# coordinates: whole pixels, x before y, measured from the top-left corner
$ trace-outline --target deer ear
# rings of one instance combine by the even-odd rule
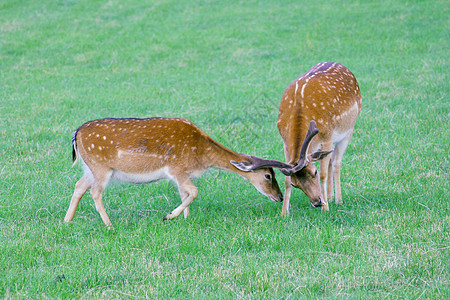
[[[334,151],[318,151],[313,153],[309,155],[308,156],[308,160],[311,162],[315,162],[323,159],[328,155]]]
[[[236,167],[238,169],[245,172],[249,172],[252,171],[253,166],[250,162],[244,161],[237,161],[231,160],[230,163]]]

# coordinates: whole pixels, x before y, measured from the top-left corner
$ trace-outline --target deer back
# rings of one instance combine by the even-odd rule
[[[353,128],[361,108],[361,96],[358,84],[354,75],[344,65],[328,62],[315,65],[307,72],[291,83],[284,92],[280,105],[278,121],[277,125],[285,145],[285,150],[290,153],[288,163],[294,163],[298,158],[299,151],[311,120],[315,120],[320,133],[311,141],[310,152],[317,150],[326,141],[332,140],[336,142],[349,131]]]
[[[204,154],[213,148],[214,144],[206,134],[191,122],[185,119],[150,118],[146,119],[115,119],[111,118],[90,121],[82,125],[74,134],[74,147],[87,165],[101,166],[126,173],[148,173],[166,167],[173,169],[180,169],[189,173],[203,170],[208,167],[208,162],[203,159],[209,157]]]

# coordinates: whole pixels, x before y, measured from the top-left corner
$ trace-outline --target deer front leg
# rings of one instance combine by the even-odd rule
[[[186,219],[189,215],[189,206],[197,196],[198,194],[198,190],[188,177],[186,177],[180,184],[180,181],[177,182],[180,194],[182,201],[181,205],[179,206],[174,210],[163,218],[163,220],[167,220],[175,218],[179,215],[180,215],[182,211],[185,211],[184,215]]]
[[[332,200],[334,196],[333,179],[335,160],[335,151],[333,151],[328,165],[327,188],[327,201],[332,201]]]
[[[189,194],[186,190],[182,189],[179,189],[180,199],[181,197],[182,202],[189,198]],[[183,211],[184,217],[186,219],[188,218],[190,214],[190,209],[188,205]]]
[[[104,207],[102,200],[102,194],[104,189],[98,185],[94,185],[91,189],[91,195],[94,200],[96,209],[99,213],[104,223],[108,228],[108,229],[112,229],[112,223],[109,218]]]
[[[290,176],[286,176],[285,179],[285,195],[283,204],[282,209],[282,215],[286,217],[289,212],[289,205],[292,187],[291,184],[291,178]]]
[[[190,214],[190,210],[189,206],[185,208],[183,212],[184,214],[184,218],[186,219],[188,218]]]

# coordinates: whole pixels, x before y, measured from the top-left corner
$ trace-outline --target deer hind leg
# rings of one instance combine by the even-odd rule
[[[99,185],[94,185],[91,189],[91,195],[94,200],[96,209],[99,213],[105,225],[109,228],[111,228],[112,224],[107,214],[102,201],[102,194],[104,190],[104,188]]]
[[[331,161],[330,155],[328,155],[320,161],[319,173],[320,175],[320,180],[322,188],[322,198],[323,196],[322,203],[322,211],[328,211],[329,209],[327,195],[328,197],[328,176],[332,176],[329,173],[328,175],[329,165],[331,163],[330,159]],[[324,144],[321,150],[322,151],[331,151],[332,149],[332,145],[331,143],[329,144]]]
[[[69,208],[65,216],[64,221],[67,223],[71,222],[73,219],[77,208],[80,201],[82,197],[91,186],[91,180],[90,180],[88,175],[85,174],[75,185],[75,189],[71,200]]]
[[[182,180],[177,180],[177,184],[179,189],[180,196],[182,201],[181,205],[179,206],[170,213],[166,215],[163,219],[167,220],[175,218],[181,214],[184,210],[185,219],[189,214],[189,206],[198,195],[198,190],[188,177],[188,176],[184,177],[184,175]]]
[[[108,169],[102,169],[96,168],[97,173],[93,173],[94,179],[94,183],[92,184],[90,192],[95,204],[96,209],[99,213],[105,225],[110,229],[112,228],[112,224],[107,214],[103,204],[102,198],[102,194],[108,183],[112,175],[112,170]]]
[[[335,157],[334,162],[334,174],[335,188],[336,194],[335,203],[338,204],[342,204],[341,183],[340,178],[340,174],[343,156],[351,139],[353,132],[354,131],[350,132],[346,138],[337,144],[336,145],[334,153]]]

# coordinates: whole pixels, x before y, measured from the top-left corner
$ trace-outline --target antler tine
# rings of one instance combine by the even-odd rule
[[[318,129],[315,121],[311,120],[309,124],[309,127],[303,143],[300,151],[300,155],[298,160],[297,163],[293,169],[293,173],[297,172],[303,168],[307,163],[307,151],[311,141],[313,137],[319,133],[319,129]]]

